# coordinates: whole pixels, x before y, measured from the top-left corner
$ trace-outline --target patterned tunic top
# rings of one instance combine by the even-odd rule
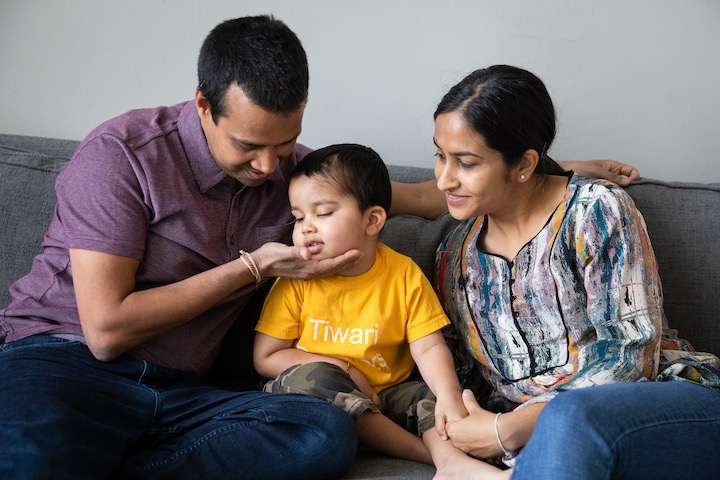
[[[480,251],[477,246],[478,237],[485,224],[485,218],[475,218],[461,224],[439,245],[437,258],[438,294],[455,328],[448,333],[448,340],[455,353],[460,376],[466,387],[474,387],[472,375],[477,367],[494,391],[490,403],[505,410],[526,402],[548,401],[560,391],[600,384],[655,378],[658,371],[661,336],[663,328],[662,289],[656,262],[643,219],[629,195],[621,188],[609,182],[574,176],[569,180],[565,197],[541,231],[510,260]]]

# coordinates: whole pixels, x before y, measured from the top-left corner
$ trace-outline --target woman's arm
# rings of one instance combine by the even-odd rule
[[[498,442],[495,432],[495,414],[480,407],[471,390],[464,390],[462,396],[463,401],[469,415],[460,421],[449,421],[447,425],[447,433],[455,447],[477,458],[491,458],[500,456],[504,453]],[[502,414],[498,419],[498,434],[505,450],[512,451],[520,449],[528,442],[541,411],[546,403],[536,403],[514,411]]]
[[[573,339],[571,361],[574,369],[573,373],[550,387],[548,392],[530,401],[542,400],[568,390],[602,384],[639,381],[643,378],[652,379],[657,371],[656,349],[660,341],[662,330],[662,289],[655,259],[643,220],[628,194],[620,188],[586,184],[577,194],[578,202],[567,215],[572,215],[566,231],[560,233],[558,241],[565,242],[568,258],[564,260],[575,270],[555,279],[565,284],[564,292],[575,291],[575,299],[565,298],[565,302],[576,304],[581,308],[564,312],[568,338]]]

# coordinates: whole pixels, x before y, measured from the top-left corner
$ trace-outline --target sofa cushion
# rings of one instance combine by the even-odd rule
[[[4,307],[10,300],[8,289],[11,283],[29,271],[32,258],[40,252],[40,246],[55,206],[54,179],[67,162],[69,157],[64,157],[25,152],[2,145],[0,140],[0,205],[4,206],[4,214],[0,225],[3,230],[3,240],[0,245],[0,307]]]
[[[644,217],[659,266],[663,287],[665,313],[671,328],[677,329],[680,337],[689,340],[697,350],[720,354],[717,347],[720,343],[720,296],[716,290],[720,282],[720,256],[715,255],[720,231],[720,215],[717,210],[720,206],[720,184],[706,184],[671,182],[644,179],[626,188]]]

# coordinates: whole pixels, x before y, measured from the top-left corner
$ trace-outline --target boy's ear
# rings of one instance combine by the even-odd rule
[[[366,234],[369,236],[379,235],[386,222],[387,218],[387,214],[384,208],[377,206],[373,206],[368,209],[365,214],[367,219],[366,230]]]

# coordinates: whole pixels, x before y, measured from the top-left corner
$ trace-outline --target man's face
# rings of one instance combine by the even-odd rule
[[[304,106],[287,115],[271,113],[260,107],[247,97],[241,88],[236,85],[231,85],[225,95],[226,114],[218,118],[217,125],[213,120],[209,104],[200,91],[196,91],[196,106],[209,149],[219,167],[229,176],[250,187],[259,186],[276,170],[282,160],[290,156],[300,133]]]

